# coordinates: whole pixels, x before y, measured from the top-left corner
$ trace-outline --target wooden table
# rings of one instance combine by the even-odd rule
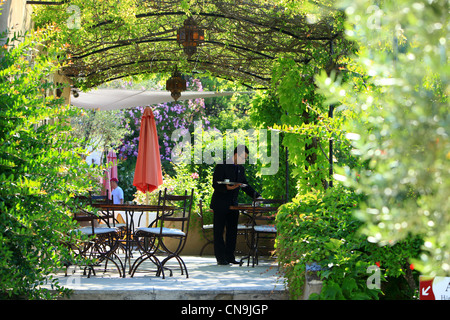
[[[125,211],[126,235],[124,242],[126,247],[124,248],[125,254],[125,260],[123,264],[123,277],[125,277],[126,265],[128,260],[131,268],[131,263],[130,261],[132,253],[132,236],[134,233],[134,213],[157,212],[157,217],[160,212],[171,211],[178,208],[174,206],[150,205],[140,205],[118,204],[92,204],[92,206],[97,208],[103,211],[106,211],[108,215],[112,212],[117,211]]]

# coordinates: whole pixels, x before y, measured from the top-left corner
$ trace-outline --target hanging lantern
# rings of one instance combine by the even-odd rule
[[[176,102],[181,95],[181,92],[186,90],[186,81],[181,77],[181,73],[177,70],[176,66],[175,70],[172,75],[166,82],[166,90],[167,90],[171,92],[171,96],[173,97]]]
[[[190,57],[197,52],[197,48],[200,44],[204,42],[204,30],[198,28],[196,23],[192,17],[190,17],[184,21],[184,27],[180,28],[177,32],[177,42],[184,46],[184,52]]]

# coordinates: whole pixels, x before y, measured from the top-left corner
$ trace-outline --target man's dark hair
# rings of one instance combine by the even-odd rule
[[[234,150],[234,154],[235,154],[239,151],[237,150],[241,150],[243,149],[247,155],[248,153],[249,155],[249,151],[247,147],[248,146],[243,145],[238,145]]]

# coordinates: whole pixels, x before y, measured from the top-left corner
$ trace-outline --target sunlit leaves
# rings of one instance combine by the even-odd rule
[[[371,241],[386,244],[401,240],[410,233],[424,235],[427,245],[423,247],[422,261],[415,264],[418,269],[427,274],[449,274],[449,209],[448,205],[450,176],[447,155],[450,149],[448,107],[448,53],[446,41],[448,12],[448,1],[386,1],[376,5],[367,0],[349,2],[344,6],[348,19],[347,33],[361,46],[356,60],[365,76],[351,79],[355,93],[350,92],[344,97],[333,96],[341,103],[357,111],[358,117],[348,129],[358,135],[359,139],[354,141],[355,152],[368,162],[368,169],[358,173],[347,168],[343,173],[352,181],[356,181],[355,174],[361,174],[361,178],[355,186],[369,197],[365,207],[358,213],[367,223],[365,230]],[[321,79],[321,87],[329,91],[334,85],[337,91],[343,87],[332,79]]]
[[[334,25],[335,19],[342,22],[342,13],[332,8],[330,0],[319,4],[308,1],[232,1],[225,0],[209,2],[180,0],[176,1],[143,1],[129,0],[123,1],[107,0],[99,2],[75,0],[58,6],[36,6],[35,15],[36,25],[55,24],[60,30],[55,39],[54,44],[66,47],[67,57],[73,65],[65,70],[66,74],[73,78],[79,88],[84,89],[96,86],[106,81],[140,73],[170,73],[176,64],[182,72],[198,71],[260,87],[266,86],[270,80],[272,64],[277,57],[285,57],[305,63],[312,59],[315,51],[328,51],[328,42],[331,37],[342,42],[342,23],[337,23],[330,30],[330,23]],[[205,42],[196,55],[187,60],[182,47],[176,41],[176,31],[191,14],[205,31]]]
[[[87,192],[95,175],[81,159],[83,152],[69,134],[68,118],[74,114],[73,110],[62,104],[62,100],[53,98],[55,86],[50,80],[59,65],[58,52],[50,48],[29,60],[22,58],[31,52],[36,53],[49,38],[50,30],[45,29],[23,38],[16,38],[16,46],[2,47],[0,63],[3,67],[0,71],[0,235],[0,294],[2,298],[51,298],[50,294],[44,290],[40,290],[39,285],[47,281],[47,275],[69,260],[73,260],[68,250],[71,239],[68,235],[74,225],[67,206],[73,194]],[[55,283],[57,290],[62,289]]]

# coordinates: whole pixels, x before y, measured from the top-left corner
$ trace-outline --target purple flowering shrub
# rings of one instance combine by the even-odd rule
[[[204,99],[200,98],[185,101],[164,103],[152,106],[159,138],[161,161],[171,161],[171,152],[176,143],[171,140],[172,132],[178,129],[183,129],[193,133],[194,121],[200,120],[206,125],[210,125],[205,113],[205,106]],[[131,130],[131,134],[126,136],[122,140],[122,144],[119,148],[118,158],[124,161],[130,158],[136,158],[138,153],[138,149],[140,126],[141,118],[145,107],[138,107],[122,111],[126,118],[130,119],[129,124],[124,121],[123,124],[126,128]],[[189,91],[204,91],[200,79],[191,79],[187,84]]]

